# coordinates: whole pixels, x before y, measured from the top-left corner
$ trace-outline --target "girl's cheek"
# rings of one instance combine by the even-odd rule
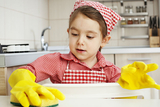
[[[69,38],[69,43],[72,44],[73,44],[77,41],[72,37]]]

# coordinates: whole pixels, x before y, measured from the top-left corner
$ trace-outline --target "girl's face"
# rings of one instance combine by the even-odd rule
[[[71,24],[69,29],[67,30],[69,35],[69,43],[70,51],[82,62],[89,62],[95,60],[97,61],[96,55],[101,45],[102,48],[107,43],[110,38],[105,39],[107,38],[102,39],[102,35],[100,29],[99,23],[96,21],[91,19],[80,13],[79,12],[77,16]]]

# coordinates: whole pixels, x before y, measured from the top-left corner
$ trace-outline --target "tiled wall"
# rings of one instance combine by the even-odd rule
[[[68,45],[68,35],[67,31],[69,20],[69,16],[71,12],[73,9],[74,4],[76,0],[49,0],[49,25],[53,27],[52,28],[50,31],[50,37],[49,41],[50,45]]]
[[[50,45],[68,45],[68,33],[67,35],[68,22],[69,16],[73,8],[74,3],[76,0],[49,0],[49,25],[53,27],[52,28],[50,31],[50,37],[49,41]],[[111,37],[112,37],[108,44],[105,46],[148,46],[149,44],[149,39],[130,39],[122,40],[121,37],[121,33],[122,29],[120,27],[120,22],[113,30],[111,33]],[[125,35],[147,35],[148,33],[148,28],[125,28]],[[154,11],[154,8],[157,9],[157,7],[152,5],[156,4],[157,0],[153,0],[155,1],[148,1],[147,4],[147,10],[149,13],[149,15],[152,15],[157,13],[155,9]],[[134,10],[136,6],[143,6],[145,2],[141,1],[136,1],[134,2],[124,2],[124,6],[129,5],[133,5]],[[117,12],[120,13],[120,3],[118,2],[112,2],[114,3],[108,2],[101,2],[108,7],[116,6],[117,8]],[[91,0],[94,1],[106,1],[104,0]],[[67,1],[67,3],[65,2]]]
[[[25,43],[29,43],[30,44],[30,48],[40,48],[41,33],[44,28],[47,27],[48,27],[48,0],[0,0],[0,43],[3,44]],[[46,30],[45,35],[45,40],[48,41],[48,34],[49,34]]]
[[[48,42],[50,46],[61,45],[68,45],[68,37],[67,30],[68,26],[69,16],[73,8],[73,6],[76,0],[0,0],[0,43],[3,44],[25,43],[29,43],[31,48],[35,48],[39,49],[41,46],[41,33],[43,29],[49,26],[52,26],[51,30],[45,32],[45,41],[47,41]],[[117,25],[117,27],[113,30],[111,34],[112,38],[106,46],[133,46],[138,45],[136,46],[145,45],[149,45],[149,41],[148,39],[132,40],[122,40],[121,37],[121,29],[119,25]],[[145,28],[141,29],[135,28],[131,28],[133,29],[125,29],[125,33],[128,33],[133,35],[137,33],[140,34],[147,34],[149,29]],[[148,11],[150,15],[152,15],[158,13],[157,11],[157,7],[155,5],[157,0],[153,0],[155,1],[148,1]],[[108,2],[104,2],[104,5],[109,6],[107,7],[113,6],[117,6],[117,12],[120,13],[120,3],[118,2],[114,2],[113,4]],[[137,5],[144,5],[143,1],[138,2],[138,1],[131,3],[134,7]],[[129,2],[125,2],[124,5],[129,5],[130,3]]]

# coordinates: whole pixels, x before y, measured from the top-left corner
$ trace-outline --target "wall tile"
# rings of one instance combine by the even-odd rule
[[[11,0],[4,0],[4,6],[7,8],[11,8]]]
[[[23,43],[29,43],[31,47],[31,48],[35,48],[40,49],[41,45],[41,33],[44,28],[48,27],[48,0],[0,0],[0,30],[0,43],[6,44]],[[49,36],[49,32],[46,31],[45,34],[45,40],[48,41],[49,39],[48,34]]]
[[[110,34],[112,40],[113,39],[118,39],[118,35],[116,34],[118,34],[118,30],[117,29],[113,29]]]
[[[30,47],[30,49],[34,50],[38,50],[36,51],[41,50],[41,46],[40,41],[26,41],[29,43]]]
[[[159,9],[158,2],[160,0],[154,0],[153,3],[154,7],[153,5],[153,11],[154,9],[153,13],[154,15],[158,15],[158,7]]]
[[[37,46],[36,41],[27,41],[29,44],[31,50],[38,50],[36,49],[41,48]]]
[[[5,6],[4,2],[6,1],[4,0],[0,0],[0,6],[4,7]]]
[[[36,35],[37,40],[36,38],[37,43],[36,41],[36,44],[39,46],[37,47],[41,47],[41,39],[42,31],[46,28],[48,28],[48,20],[42,19],[40,18],[36,21],[38,21],[38,35]],[[44,34],[44,42],[47,42],[49,45],[49,31],[51,30],[46,30]]]
[[[4,39],[5,35],[5,31],[4,33],[5,29],[4,26],[5,22],[4,11],[5,11],[3,7],[2,9],[0,6],[0,17],[1,15],[0,20],[0,39]]]
[[[9,2],[10,6],[10,8],[17,11],[24,12],[24,7],[25,3],[24,5],[24,0],[6,0]]]
[[[127,40],[119,40],[118,42],[119,44],[117,45],[122,46],[149,46],[149,40],[147,39],[129,39]]]
[[[150,16],[151,14],[151,16],[154,15],[154,6],[152,1],[147,1],[147,10]],[[157,10],[158,10],[158,9],[157,8]]]
[[[66,40],[66,41],[57,42],[59,41],[52,42],[52,40],[49,45],[52,46],[69,46],[69,41]]]
[[[44,29],[49,27],[48,22],[49,21],[44,19],[40,19],[38,20],[39,24],[39,35],[41,40],[42,31],[44,30]],[[50,30],[48,30],[50,29],[46,30],[44,34],[44,38],[45,42],[49,42],[49,34]],[[51,29],[52,31],[52,26]]]
[[[4,38],[9,39],[15,40],[15,39],[19,40],[23,40],[24,38],[24,15],[25,14],[21,13],[7,9],[5,9],[5,31],[6,37]]]
[[[48,9],[49,9],[48,5],[49,7],[48,0],[39,0],[38,3],[39,4],[38,7],[38,16],[42,18],[48,19]]]
[[[4,39],[0,39],[0,44],[4,45],[5,44],[6,44]]]
[[[37,13],[39,13],[38,9],[39,5],[39,0],[24,0],[24,5],[25,3],[24,9],[25,13],[35,16],[39,16],[39,14]]]
[[[28,43],[23,40],[15,40],[7,39],[5,40],[6,44],[21,44]]]
[[[41,34],[44,28],[48,27],[48,20],[39,18],[34,16],[29,15],[25,15],[25,27],[24,25],[25,31],[25,35],[24,39],[26,40],[36,42],[33,44],[37,45],[33,47],[37,48],[41,46],[38,46],[39,45],[41,44]],[[48,36],[49,32],[48,34],[48,31],[45,31],[44,35],[44,39],[46,43],[47,42],[49,37]],[[38,45],[37,44],[38,42]]]
[[[11,9],[22,12],[32,15],[48,19],[48,0],[5,0],[4,5],[5,3],[5,7]]]
[[[118,40],[116,39],[112,39],[111,37],[111,40],[107,43],[105,47],[114,46],[118,46]]]
[[[40,40],[40,35],[39,38],[37,38],[35,37],[39,35],[38,26],[39,26],[38,23],[38,18],[34,16],[26,14],[25,15],[25,19],[24,20],[25,24],[24,28],[25,30],[25,34],[24,39],[27,40]]]
[[[62,41],[66,41],[68,37],[67,28],[68,30],[68,20],[50,20],[50,22],[49,22],[52,27],[52,29],[50,31],[50,42],[57,41],[61,42]]]
[[[128,28],[125,28],[125,35],[134,35],[132,36],[137,35],[148,35],[148,28],[130,28],[132,29]]]
[[[70,13],[71,15],[71,11],[73,11],[73,7],[76,0],[49,0],[49,19],[66,19],[67,18],[68,20]]]

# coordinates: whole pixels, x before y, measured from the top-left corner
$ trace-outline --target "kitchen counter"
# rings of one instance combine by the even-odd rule
[[[4,54],[0,54],[0,69],[1,77],[0,75],[1,84],[0,91],[0,95],[9,95],[11,87],[10,87],[8,83],[8,79],[12,72],[15,70],[19,67],[27,64],[32,62],[38,58],[39,57],[46,54],[50,53],[59,52],[63,53],[67,53],[70,51],[68,50],[62,50],[58,51],[54,50],[56,51],[42,51],[34,52],[22,53]],[[110,57],[107,59],[111,58],[111,60],[114,64],[114,60],[116,62],[117,66],[120,66],[125,65],[129,63],[127,59],[130,58],[134,58],[131,56],[134,56],[135,58],[141,58],[141,56],[145,59],[148,58],[152,59],[148,61],[152,62],[150,61],[155,62],[160,65],[160,61],[156,58],[159,57],[160,53],[160,48],[105,48],[103,49],[102,50],[102,54],[104,54],[104,57]],[[156,82],[159,83],[159,78],[156,76],[160,74],[157,72],[153,73],[152,75]],[[145,54],[147,53],[152,56],[155,56],[153,57],[147,57],[149,56]],[[135,54],[139,54],[138,57],[136,57],[133,55]],[[123,57],[129,55],[131,57]],[[121,61],[121,60],[123,59],[123,65]],[[122,59],[117,59],[120,58]],[[119,64],[118,62],[119,60]],[[118,56],[119,55],[121,56]],[[47,81],[48,83],[48,80]]]
[[[39,57],[46,54],[50,53],[59,52],[63,53],[67,53],[70,51],[68,50],[61,50],[59,51],[40,51],[36,52],[20,53],[0,54],[0,67],[9,67],[21,65],[27,64],[32,62],[38,58]],[[134,53],[160,53],[160,48],[105,48],[101,50],[102,54],[119,54]]]
[[[59,101],[59,106],[56,107],[159,107],[160,103],[160,100],[158,99],[66,99],[63,101]],[[8,96],[0,96],[0,105],[3,107],[15,107],[10,104],[10,97]]]
[[[57,51],[37,51],[39,52],[34,52],[20,53],[12,53],[0,54],[0,67],[9,67],[21,65],[27,64],[32,62],[37,59],[37,58],[46,54],[50,53],[59,52]],[[68,53],[68,51],[59,51],[62,53]]]
[[[138,53],[160,53],[160,48],[106,48],[102,49],[101,53],[102,51],[102,54],[125,54]]]

